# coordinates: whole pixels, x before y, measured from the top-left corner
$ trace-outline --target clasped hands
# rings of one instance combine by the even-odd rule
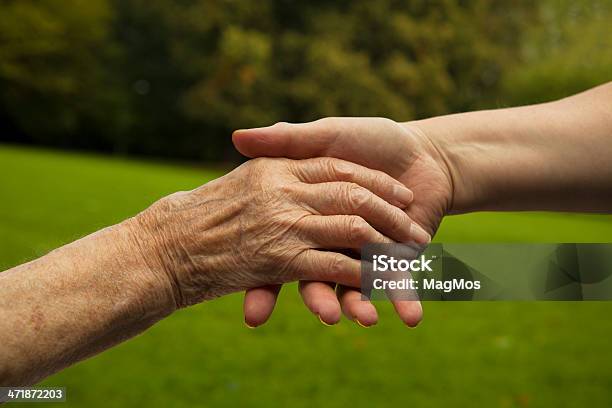
[[[375,325],[378,319],[376,310],[370,302],[361,300],[359,289],[360,262],[345,254],[347,249],[356,252],[367,243],[413,242],[427,243],[450,208],[452,197],[452,181],[444,159],[435,143],[415,125],[398,123],[383,118],[328,118],[305,124],[279,123],[270,127],[236,131],[233,136],[234,145],[244,155],[254,158],[223,177],[191,191],[176,193],[161,200],[134,218],[138,232],[156,245],[142,245],[150,269],[161,275],[170,288],[176,308],[246,289],[244,304],[245,323],[252,328],[262,324],[271,316],[282,283],[299,280],[299,290],[306,306],[325,324],[337,324],[342,314],[364,326]],[[416,326],[422,318],[422,307],[418,301],[394,301],[394,306],[400,318],[409,326]]]

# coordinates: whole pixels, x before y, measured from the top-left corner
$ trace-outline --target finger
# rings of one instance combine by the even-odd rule
[[[369,300],[362,300],[362,296],[359,290],[344,286],[338,286],[337,291],[337,296],[341,305],[342,311],[346,317],[364,327],[369,327],[376,324],[378,320],[377,310]]]
[[[233,135],[233,143],[241,153],[249,157],[285,157],[295,159],[303,159],[317,157],[334,157],[357,163],[369,168],[381,170],[395,177],[400,176],[410,162],[413,153],[410,135],[403,126],[391,120],[383,118],[324,118],[313,122],[299,124],[279,123],[268,127],[235,131]],[[407,162],[401,163],[388,158],[398,157]]]
[[[422,250],[421,246],[410,244],[399,244],[377,231],[359,216],[343,215],[333,215],[329,216],[314,216],[306,217],[301,223],[300,227],[302,236],[312,248],[329,250],[334,249],[351,250],[358,255],[367,244],[393,244],[385,247],[380,253],[400,259],[414,259]]]
[[[358,215],[383,234],[398,242],[408,242],[412,241],[424,244],[430,242],[430,235],[415,223],[411,219],[404,211],[388,203],[368,190],[353,183],[336,182],[307,185],[296,192],[299,201],[306,204],[316,213],[323,215]]]
[[[265,323],[273,312],[281,285],[270,285],[262,287],[249,289],[245,292],[244,303],[243,307],[245,323],[248,327],[253,328],[257,327]]]
[[[347,248],[360,250],[366,244],[372,242],[390,243],[394,242],[381,234],[359,217],[353,216],[327,216],[315,223],[319,225],[327,225],[327,230],[324,234],[320,230],[311,232],[311,240],[322,247],[329,248]],[[335,292],[330,284],[326,282],[300,281],[300,292],[305,304],[313,313],[317,315],[324,324],[335,324],[340,320],[341,308]],[[350,228],[338,228],[337,223],[345,222],[349,219],[356,220]],[[367,315],[363,320],[368,323],[372,321]]]
[[[293,166],[295,174],[301,181],[312,184],[316,183],[333,182],[338,181],[351,182],[357,184],[372,192],[381,198],[394,205],[404,208],[413,201],[414,196],[411,190],[407,188],[401,183],[382,171],[374,170],[362,166],[348,161],[324,157],[312,159],[302,160],[293,162]]]
[[[361,265],[360,261],[351,258],[345,255],[336,252],[318,251],[320,250],[311,249],[302,252],[294,258],[295,268],[296,280],[304,280],[328,282],[333,282],[347,285],[360,288]]]
[[[303,124],[291,124],[284,122],[280,122],[272,126],[250,129],[243,129],[235,131],[232,136],[233,143],[239,152],[248,157],[258,157],[262,156],[273,157],[285,157],[297,159],[324,156],[325,150],[333,143],[334,135],[330,127],[322,125],[321,120]]]
[[[362,218],[358,216],[342,215],[332,215],[328,216],[313,216],[309,217],[304,220],[301,228],[304,236],[309,242],[314,247],[322,249],[351,249],[360,251],[363,246],[372,243],[395,243],[389,238],[384,236],[370,225]]]
[[[346,317],[351,320],[355,321],[359,324],[367,327],[377,323],[377,316],[376,309],[369,300],[362,300],[360,291],[340,285],[337,290],[342,310]],[[423,313],[422,307],[420,301],[393,301],[392,303],[398,315],[403,322],[410,327],[416,327],[422,319]]]
[[[417,291],[415,288],[409,287],[401,289],[394,289],[386,288],[385,290],[387,299],[390,299],[398,315],[403,322],[410,327],[415,327],[421,321],[423,312]],[[387,276],[388,279],[398,282],[407,279],[411,281],[414,279],[412,275],[409,271],[391,271]],[[400,256],[399,259],[411,260],[416,258],[415,254],[407,257]]]
[[[393,305],[398,315],[403,322],[410,327],[416,327],[422,319],[423,315],[423,311],[421,303],[418,301],[392,301]]]
[[[335,291],[335,284],[326,282],[306,281],[299,281],[299,292],[306,306],[313,314],[317,315],[322,323],[326,325],[333,325],[339,322],[341,315],[341,309]]]

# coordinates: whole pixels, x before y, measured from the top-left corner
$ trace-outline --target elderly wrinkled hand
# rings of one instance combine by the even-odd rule
[[[298,280],[330,281],[352,286],[359,286],[360,262],[334,249],[358,249],[367,242],[405,241],[416,234],[424,234],[402,209],[412,201],[412,192],[387,174],[338,159],[318,158],[305,160],[273,159],[262,158],[249,161],[225,176],[192,191],[175,193],[157,202],[132,220],[137,242],[151,270],[159,274],[171,286],[177,308],[249,288]]]

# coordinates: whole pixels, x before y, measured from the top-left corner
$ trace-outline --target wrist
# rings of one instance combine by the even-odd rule
[[[476,205],[477,198],[479,194],[473,180],[467,176],[472,172],[467,167],[473,164],[465,158],[470,155],[470,146],[464,142],[467,137],[459,133],[456,128],[455,119],[448,116],[444,116],[408,122],[402,124],[421,138],[422,151],[431,158],[446,176],[451,192],[446,213],[453,214],[467,212]]]
[[[182,306],[180,289],[169,273],[162,257],[163,243],[159,238],[155,237],[155,233],[143,218],[142,213],[132,218],[128,219],[117,225],[112,227],[116,236],[120,253],[117,258],[129,260],[127,267],[130,272],[132,284],[140,295],[145,307],[159,314],[160,318],[170,314]]]
[[[499,168],[496,163],[501,145],[499,140],[495,140],[492,134],[487,133],[487,127],[478,125],[468,113],[436,117],[410,122],[410,125],[420,130],[423,135],[433,147],[432,151],[438,163],[448,175],[452,188],[452,196],[449,213],[454,214],[490,209],[496,200],[494,186],[503,174],[498,174]]]
[[[161,199],[125,223],[131,232],[132,247],[137,250],[162,300],[171,303],[173,310],[189,306],[219,296],[216,290],[218,278],[218,271],[231,261],[235,248],[226,246],[228,239],[240,232],[225,226],[226,222],[236,216],[238,198],[228,199],[223,189],[230,190],[237,185],[225,175],[223,183],[213,182],[190,192],[178,192]]]

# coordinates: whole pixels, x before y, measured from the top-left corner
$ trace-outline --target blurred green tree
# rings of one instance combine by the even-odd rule
[[[130,122],[127,96],[116,80],[115,73],[120,50],[112,40],[109,24],[113,11],[106,0],[90,0],[86,2],[75,0],[58,1],[50,0],[3,0],[0,4],[0,105],[4,115],[19,132],[20,140],[66,146],[93,148],[107,148],[121,143],[122,137]]]
[[[306,121],[332,115],[381,116],[404,120],[499,104],[499,92],[509,72],[519,72],[524,53],[523,35],[538,17],[541,7],[525,0],[510,2],[499,0],[379,0],[370,2],[265,0],[253,3],[222,0],[92,0],[85,2],[74,0],[1,0],[0,11],[0,117],[4,117],[3,134],[18,134],[21,141],[168,156],[221,160],[233,158],[229,134],[235,128],[267,125],[277,121]]]
[[[509,104],[525,104],[549,101],[582,91],[602,83],[612,80],[612,2],[605,0],[547,0],[539,3],[537,13],[539,24],[528,27],[521,50],[522,64],[514,70],[508,72],[503,82],[502,90]]]

